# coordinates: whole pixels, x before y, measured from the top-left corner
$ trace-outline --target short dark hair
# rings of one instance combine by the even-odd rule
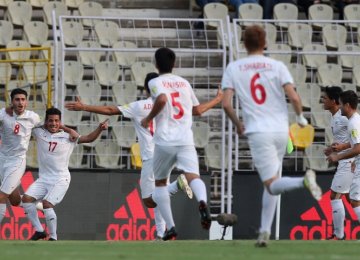
[[[344,104],[348,103],[352,109],[357,109],[358,102],[358,98],[357,94],[353,91],[352,90],[348,90],[343,92],[340,94],[340,99],[342,103],[343,104]]]
[[[152,72],[150,73],[148,73],[145,78],[144,85],[144,87],[148,94],[149,92],[150,94],[150,90],[148,85],[149,81],[159,76],[158,73]]]
[[[171,73],[175,63],[176,57],[175,53],[171,49],[164,47],[160,48],[155,52],[155,59],[157,67],[160,73]]]
[[[251,52],[264,49],[266,44],[266,33],[264,29],[261,26],[257,25],[253,25],[248,27],[247,27],[244,33],[244,43],[245,47],[248,52]]]
[[[332,100],[334,100],[337,105],[339,105],[339,101],[340,95],[343,91],[342,88],[341,88],[337,86],[327,86],[324,91],[328,97]]]
[[[59,109],[52,107],[50,109],[49,107],[46,111],[45,120],[46,121],[50,115],[59,115],[60,121],[61,119],[61,111]]]
[[[11,96],[11,100],[13,100],[15,96],[16,95],[21,94],[25,95],[26,99],[28,95],[26,91],[20,88],[16,88],[12,90],[10,96]]]

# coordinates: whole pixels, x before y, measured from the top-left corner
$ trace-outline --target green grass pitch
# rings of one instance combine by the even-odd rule
[[[120,259],[159,260],[173,260],[177,259],[192,260],[208,260],[215,259],[219,260],[242,259],[277,260],[310,259],[319,260],[323,259],[330,260],[335,260],[360,259],[360,242],[356,241],[291,241],[287,240],[277,241],[271,241],[269,247],[265,248],[254,248],[254,240],[215,241],[184,240],[180,241],[160,242],[140,242],[82,241],[59,241],[55,242],[45,241],[29,242],[31,241],[0,241],[0,260],[14,260],[18,259],[25,260],[42,260],[40,259],[53,260],[61,259],[77,260],[81,259],[92,260]]]

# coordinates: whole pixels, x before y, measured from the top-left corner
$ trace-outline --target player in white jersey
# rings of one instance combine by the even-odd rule
[[[78,135],[77,142],[70,141],[69,134],[60,130],[61,122],[61,111],[55,108],[51,108],[46,110],[46,115],[44,127],[34,128],[33,133],[36,138],[38,154],[39,168],[39,177],[28,189],[22,198],[23,207],[28,219],[29,219],[36,230],[30,240],[46,239],[47,235],[39,220],[35,203],[37,201],[42,201],[43,205],[43,210],[46,220],[46,224],[50,233],[49,241],[57,241],[57,217],[53,207],[60,203],[64,197],[68,189],[71,178],[68,167],[70,156],[76,144],[93,142],[101,133],[103,129],[107,129],[107,120],[99,125],[97,129],[87,135],[83,136]]]
[[[353,158],[345,159],[338,162],[337,169],[332,180],[330,197],[332,210],[334,230],[332,236],[327,239],[332,240],[344,240],[344,229],[345,211],[342,199],[343,194],[347,199],[349,192],[351,183],[352,183],[353,174],[351,171],[351,163],[353,162]],[[322,96],[323,108],[331,113],[331,128],[334,140],[333,144],[323,151],[328,156],[333,152],[337,152],[343,149],[344,146],[350,148],[348,129],[348,120],[346,116],[341,115],[341,112],[339,102],[339,98],[342,91],[340,87],[335,86],[331,87],[326,87]]]
[[[153,194],[153,198],[159,208],[168,228],[163,238],[165,240],[175,239],[177,235],[174,221],[172,215],[169,195],[166,187],[169,176],[175,164],[178,169],[184,172],[184,174],[199,203],[199,210],[201,218],[201,223],[204,229],[209,229],[211,224],[211,219],[207,203],[207,198],[206,187],[204,183],[200,178],[197,152],[194,145],[192,129],[192,115],[198,115],[205,111],[199,103],[188,81],[172,73],[176,57],[174,52],[167,48],[160,48],[155,53],[156,66],[159,71],[160,76],[150,81],[149,86],[154,101],[154,105],[150,113],[143,119],[141,123],[143,127],[148,127],[150,123],[155,117],[156,127],[154,138],[155,147],[153,168],[155,177],[155,189]],[[207,109],[213,106],[207,105]]]
[[[26,109],[27,103],[27,92],[18,88],[11,91],[11,108],[8,112],[4,107],[0,111],[0,134],[2,142],[0,146],[0,179],[1,183],[0,190],[0,224],[2,221],[6,211],[6,202],[8,198],[12,206],[18,206],[21,201],[20,193],[18,187],[25,170],[26,162],[26,152],[28,147],[32,129],[36,126],[40,125],[40,117],[35,113]]]
[[[256,246],[263,247],[267,245],[275,212],[278,195],[284,192],[307,186],[316,200],[321,200],[321,190],[316,181],[315,173],[310,170],[306,171],[305,178],[280,177],[282,169],[282,162],[286,149],[289,131],[286,99],[286,95],[294,107],[298,124],[304,126],[308,123],[302,113],[302,106],[300,98],[294,88],[293,79],[285,65],[281,62],[264,56],[263,51],[265,47],[265,30],[259,26],[251,26],[246,28],[244,35],[244,43],[249,56],[230,63],[227,67],[222,79],[222,87],[224,91],[223,107],[227,115],[236,127],[239,135],[245,134],[248,138],[253,161],[265,188],[262,200],[261,223],[259,235]],[[232,104],[234,92],[238,96],[242,110],[244,124],[238,118]]]
[[[149,208],[154,208],[155,221],[157,233],[157,239],[163,238],[165,230],[165,224],[158,207],[157,207],[152,197],[155,187],[155,182],[153,168],[153,159],[154,147],[153,136],[156,129],[155,124],[151,123],[148,128],[143,128],[141,125],[141,120],[149,114],[153,106],[152,98],[151,100],[148,82],[159,75],[156,73],[148,73],[145,79],[144,85],[147,95],[147,99],[137,101],[121,106],[97,106],[82,104],[79,98],[76,102],[70,102],[66,103],[65,107],[70,110],[80,111],[80,110],[107,115],[121,115],[132,120],[140,146],[142,162],[142,167],[140,181],[140,185],[142,197],[145,206]],[[183,174],[180,174],[177,180],[168,185],[168,190],[171,195],[175,194],[179,188],[185,192],[191,199],[193,195],[192,191],[187,182]],[[220,102],[222,98],[222,91],[219,91],[216,98],[207,103],[203,104],[206,110]]]
[[[341,153],[332,153],[326,158],[331,162],[338,162],[345,159],[354,158],[355,159],[352,166],[352,171],[354,174],[350,188],[349,195],[350,201],[355,213],[356,213],[359,223],[360,221],[360,116],[357,111],[358,99],[358,95],[353,91],[349,90],[341,93],[340,98],[340,106],[342,115],[348,117],[348,128],[347,130],[350,141],[351,148]]]

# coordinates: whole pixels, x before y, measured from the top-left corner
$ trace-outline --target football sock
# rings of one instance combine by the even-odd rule
[[[26,215],[28,219],[29,219],[36,231],[41,232],[45,231],[41,224],[39,219],[38,214],[36,207],[34,203],[23,203],[23,207]]]
[[[165,230],[166,226],[165,222],[158,207],[155,207],[154,210],[155,223],[156,227],[157,235],[159,237],[163,237],[164,235]]]
[[[153,193],[152,197],[160,211],[163,218],[164,218],[167,228],[170,229],[175,226],[172,214],[170,201],[170,197],[167,186],[158,186],[160,187],[155,187],[154,193]]]
[[[6,204],[4,203],[0,203],[0,226],[1,224],[1,223],[5,215],[6,211]]]
[[[57,241],[57,216],[53,208],[48,208],[43,210],[46,219],[46,223],[49,231],[50,238],[56,239]]]
[[[301,177],[281,177],[281,178],[274,180],[270,185],[270,189],[272,194],[274,195],[278,195],[287,191],[292,191],[290,190],[298,189],[304,187],[303,180],[305,178]]]
[[[202,201],[207,202],[207,195],[205,183],[199,178],[194,178],[189,184],[198,202]]]
[[[170,196],[171,196],[178,192],[179,188],[178,189],[177,181],[174,181],[170,183],[167,187],[168,187],[168,192],[169,190]]]
[[[345,211],[343,203],[341,199],[337,199],[335,200],[331,200],[332,211],[333,221],[334,230],[333,233],[335,234],[337,238],[343,238],[344,234],[344,225],[345,215]]]
[[[262,200],[261,221],[261,226],[259,231],[262,232],[266,232],[271,233],[271,228],[273,221],[274,215],[275,213],[278,196],[271,195],[265,187],[264,188]]]

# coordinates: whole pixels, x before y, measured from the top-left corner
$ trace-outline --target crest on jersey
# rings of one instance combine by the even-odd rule
[[[358,133],[357,129],[353,129],[351,132],[351,136],[354,138],[358,137]]]

